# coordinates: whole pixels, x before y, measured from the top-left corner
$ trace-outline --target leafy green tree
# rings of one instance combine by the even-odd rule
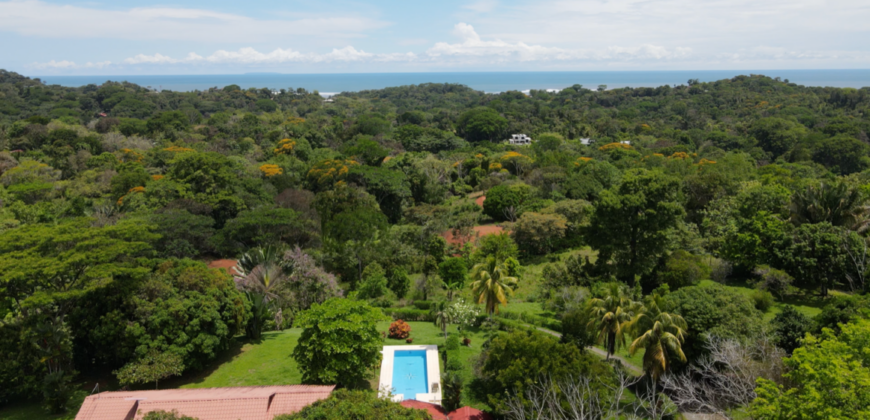
[[[389,150],[383,147],[377,142],[368,137],[361,137],[344,145],[342,148],[343,153],[348,156],[369,166],[380,166],[383,161],[389,154]]]
[[[401,299],[405,297],[410,289],[411,283],[410,277],[405,269],[401,267],[394,267],[387,272],[388,288],[395,294],[397,298]]]
[[[487,107],[477,107],[463,113],[459,118],[457,125],[462,136],[468,141],[473,142],[486,141],[497,141],[501,140],[505,137],[508,126],[508,121],[495,110]]]
[[[786,270],[795,280],[796,284],[808,287],[818,287],[822,296],[827,296],[828,291],[835,286],[837,280],[843,279],[847,270],[848,258],[843,249],[844,235],[843,230],[826,222],[814,224],[804,224],[798,227],[782,246],[781,255],[782,263]]]
[[[302,408],[298,413],[276,416],[274,420],[367,420],[372,419],[395,420],[432,420],[431,415],[424,410],[407,408],[388,399],[379,398],[376,392],[357,390],[338,389],[332,393],[328,399],[319,401]]]
[[[775,342],[777,346],[785,350],[788,354],[792,354],[795,349],[799,347],[804,336],[810,331],[812,324],[812,319],[799,312],[792,305],[784,305],[782,309],[774,318],[771,322],[775,336]]]
[[[159,380],[174,376],[180,375],[184,369],[182,358],[175,354],[169,353],[160,353],[152,351],[147,354],[143,357],[126,365],[114,373],[122,385],[128,385],[140,383],[147,383],[154,382],[156,390],[159,388]]]
[[[272,245],[307,246],[317,243],[319,239],[316,223],[291,209],[277,208],[257,208],[257,209],[241,212],[237,217],[227,221],[223,228],[214,239],[215,245],[221,250],[226,253],[232,254],[244,249],[248,249],[258,246]]]
[[[869,166],[870,162],[867,157],[868,148],[867,144],[850,135],[842,134],[821,141],[813,154],[813,160],[831,169],[833,172],[845,175],[861,171]]]
[[[694,255],[684,250],[677,250],[667,257],[664,264],[656,274],[660,283],[667,284],[671,290],[676,290],[682,287],[695,285],[703,279],[709,278],[711,269],[703,261],[703,257]]]
[[[226,190],[231,189],[238,179],[237,166],[225,156],[214,152],[203,153],[194,152],[178,153],[171,162],[167,171],[167,177],[187,185],[193,193],[198,194],[214,195]]]
[[[629,285],[634,285],[636,277],[650,271],[661,256],[669,249],[671,242],[671,232],[677,225],[684,213],[680,200],[678,180],[655,171],[633,170],[626,173],[621,184],[613,189],[604,191],[596,205],[585,236],[588,243],[599,252],[599,262],[604,264],[613,259],[618,277]]]
[[[806,134],[806,129],[801,125],[796,122],[777,117],[761,118],[754,122],[750,129],[750,134],[757,140],[760,147],[769,152],[775,157],[782,155],[796,145]]]
[[[187,209],[165,209],[152,214],[147,220],[155,227],[154,233],[161,236],[155,243],[155,248],[160,256],[177,258],[190,257],[196,257],[213,251],[212,238],[215,234],[214,225],[214,219],[205,215],[192,214]]]
[[[494,257],[488,257],[486,261],[476,264],[471,271],[471,277],[472,281],[471,286],[474,299],[476,303],[485,305],[485,311],[491,318],[493,313],[498,313],[498,305],[507,305],[507,299],[513,292],[517,285],[518,281],[516,277],[511,275],[509,267],[502,261],[498,260]]]
[[[587,304],[588,323],[587,327],[594,336],[597,343],[604,345],[608,359],[621,347],[626,346],[626,336],[631,334],[631,328],[643,311],[643,305],[639,302],[633,301],[627,294],[624,287],[618,283],[611,283],[606,287],[604,297],[590,299]]]
[[[397,223],[402,217],[403,201],[410,197],[411,193],[407,179],[402,172],[387,169],[368,166],[352,166],[348,174],[348,181],[358,184],[375,197],[381,210],[387,217],[391,223]]]
[[[608,366],[600,362],[593,356],[570,344],[563,344],[543,333],[535,331],[527,331],[518,329],[512,332],[496,336],[480,355],[481,373],[483,389],[491,406],[500,411],[505,408],[504,394],[511,391],[523,392],[526,388],[534,385],[542,376],[557,379],[580,376],[598,376],[606,384],[612,371]]]
[[[513,220],[521,214],[520,206],[525,202],[529,195],[529,187],[523,184],[509,186],[505,185],[499,185],[492,188],[487,191],[485,200],[483,204],[483,212],[497,221]]]
[[[4,273],[0,282],[0,297],[9,299],[25,314],[44,306],[53,305],[60,315],[66,313],[72,308],[75,301],[90,291],[108,286],[114,281],[120,281],[145,277],[148,270],[137,265],[132,259],[138,256],[147,256],[151,250],[150,242],[156,237],[150,232],[150,226],[131,221],[122,221],[113,226],[98,228],[92,227],[89,219],[77,219],[54,225],[27,225],[0,233],[0,269]]]
[[[332,298],[321,304],[316,304],[298,316],[295,324],[304,330],[292,355],[302,370],[303,382],[309,384],[339,384],[343,386],[355,386],[368,378],[380,359],[382,340],[376,323],[387,318],[380,311],[362,302],[339,298]]]
[[[375,299],[384,296],[388,290],[387,286],[388,282],[385,271],[379,263],[374,262],[368,265],[367,265],[362,275],[362,281],[359,286],[358,291],[358,297],[362,299]]]
[[[485,262],[489,257],[493,257],[498,260],[516,259],[519,255],[519,250],[518,246],[508,233],[500,233],[485,236],[479,239],[479,243],[472,256],[472,260],[478,262]]]
[[[461,375],[456,372],[444,372],[441,377],[442,391],[443,397],[442,404],[446,410],[451,411],[458,409],[463,405],[461,405],[463,381]]]
[[[581,308],[573,308],[564,313],[561,318],[562,324],[562,333],[561,342],[573,344],[582,350],[595,343],[596,335],[588,326],[590,319],[589,312]]]
[[[463,258],[453,257],[452,258],[448,258],[438,265],[438,269],[441,280],[448,294],[448,300],[452,300],[453,293],[464,288],[467,280],[468,272],[467,266]]]
[[[575,166],[575,171],[570,174],[564,184],[566,195],[571,198],[595,201],[603,190],[610,189],[618,183],[622,175],[619,169],[612,164],[606,161],[596,160],[592,160],[585,162],[581,160]]]
[[[565,235],[568,225],[567,219],[558,214],[545,214],[533,212],[525,212],[517,221],[512,230],[511,234],[518,245],[521,249],[531,254],[538,255],[546,255],[555,249]]]
[[[854,419],[870,417],[870,358],[866,350],[870,344],[870,321],[860,320],[854,323],[843,325],[839,337],[830,329],[823,330],[820,338],[807,334],[801,347],[795,350],[791,357],[784,359],[786,370],[784,376],[791,386],[782,386],[765,379],[758,379],[757,396],[749,408],[754,419],[765,420],[805,419],[811,420],[834,419]]]
[[[660,309],[667,312],[680,315],[688,325],[688,334],[682,348],[688,358],[692,360],[706,352],[706,334],[724,338],[744,339],[755,336],[762,331],[762,315],[747,296],[733,289],[718,285],[711,286],[692,286],[682,288],[663,297]]]

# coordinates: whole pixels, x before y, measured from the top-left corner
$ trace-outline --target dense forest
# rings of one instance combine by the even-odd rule
[[[678,409],[766,419],[865,418],[870,415],[870,300],[867,296],[870,177],[870,89],[808,87],[759,75],[652,88],[569,87],[557,92],[538,91],[485,94],[461,85],[426,84],[340,94],[328,99],[302,88],[244,90],[235,85],[194,92],[156,91],[125,82],[65,88],[0,70],[0,359],[0,403],[36,399],[55,412],[66,409],[76,389],[110,376],[114,385],[155,382],[155,365],[184,376],[202,370],[238,339],[257,339],[264,331],[315,325],[340,311],[446,324],[453,322],[493,330],[461,397],[506,418],[525,418],[536,399],[555,398],[564,406],[576,403],[565,383],[587,374],[586,393],[609,399],[622,377],[585,348],[598,343],[609,356],[623,349],[643,353],[644,386]],[[352,389],[366,379],[366,368],[302,373],[305,383],[335,383]],[[536,303],[548,316],[511,313],[512,303]],[[670,416],[660,402],[645,405],[646,419]],[[533,137],[531,146],[509,146],[505,139],[519,132]],[[561,332],[561,341],[524,329],[530,325]],[[208,268],[216,260],[239,261],[228,269]],[[317,355],[300,343],[297,361]],[[535,391],[555,384],[563,391],[552,395]]]

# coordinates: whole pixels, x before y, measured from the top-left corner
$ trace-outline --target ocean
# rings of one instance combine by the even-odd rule
[[[667,84],[672,85],[685,84],[690,79],[698,79],[703,82],[725,79],[740,75],[759,74],[786,79],[793,83],[810,86],[847,87],[855,88],[870,87],[870,69],[864,70],[744,70],[666,71],[592,71],[570,72],[464,72],[442,73],[364,73],[342,74],[296,74],[254,73],[234,75],[140,75],[118,76],[37,76],[47,83],[75,87],[112,81],[125,81],[160,90],[185,91],[203,90],[235,84],[243,88],[295,89],[300,87],[310,91],[318,91],[325,96],[341,92],[348,92],[425,83],[456,83],[466,85],[477,90],[492,93],[514,90],[520,91],[550,89],[560,89],[578,84],[594,90],[600,85],[607,85],[608,89],[624,87],[655,87]]]

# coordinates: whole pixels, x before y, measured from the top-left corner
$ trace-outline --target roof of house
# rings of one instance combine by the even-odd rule
[[[439,405],[424,402],[410,399],[406,399],[408,400],[403,400],[400,404],[407,408],[419,409],[427,411],[432,416],[433,420],[448,420],[445,410]]]
[[[450,420],[491,420],[494,418],[489,414],[471,407],[465,406],[451,412],[447,415]]]
[[[241,387],[139,391],[127,391],[105,392],[87,397],[77,415],[75,420],[141,420],[148,412],[161,410],[168,411],[177,410],[179,414],[197,418],[201,420],[271,420],[277,415],[294,413],[306,406],[329,396],[335,386],[289,385],[285,386]]]

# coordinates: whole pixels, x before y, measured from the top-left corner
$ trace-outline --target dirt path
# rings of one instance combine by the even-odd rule
[[[618,360],[630,371],[635,374],[639,375],[643,374],[643,370],[640,367],[633,364],[627,360],[617,355],[614,355],[610,357]],[[592,353],[602,358],[607,358],[607,352],[599,348],[595,347],[587,347]],[[534,327],[540,331],[556,337],[561,338],[562,334],[551,330],[539,327]],[[528,325],[530,327],[534,326]]]

